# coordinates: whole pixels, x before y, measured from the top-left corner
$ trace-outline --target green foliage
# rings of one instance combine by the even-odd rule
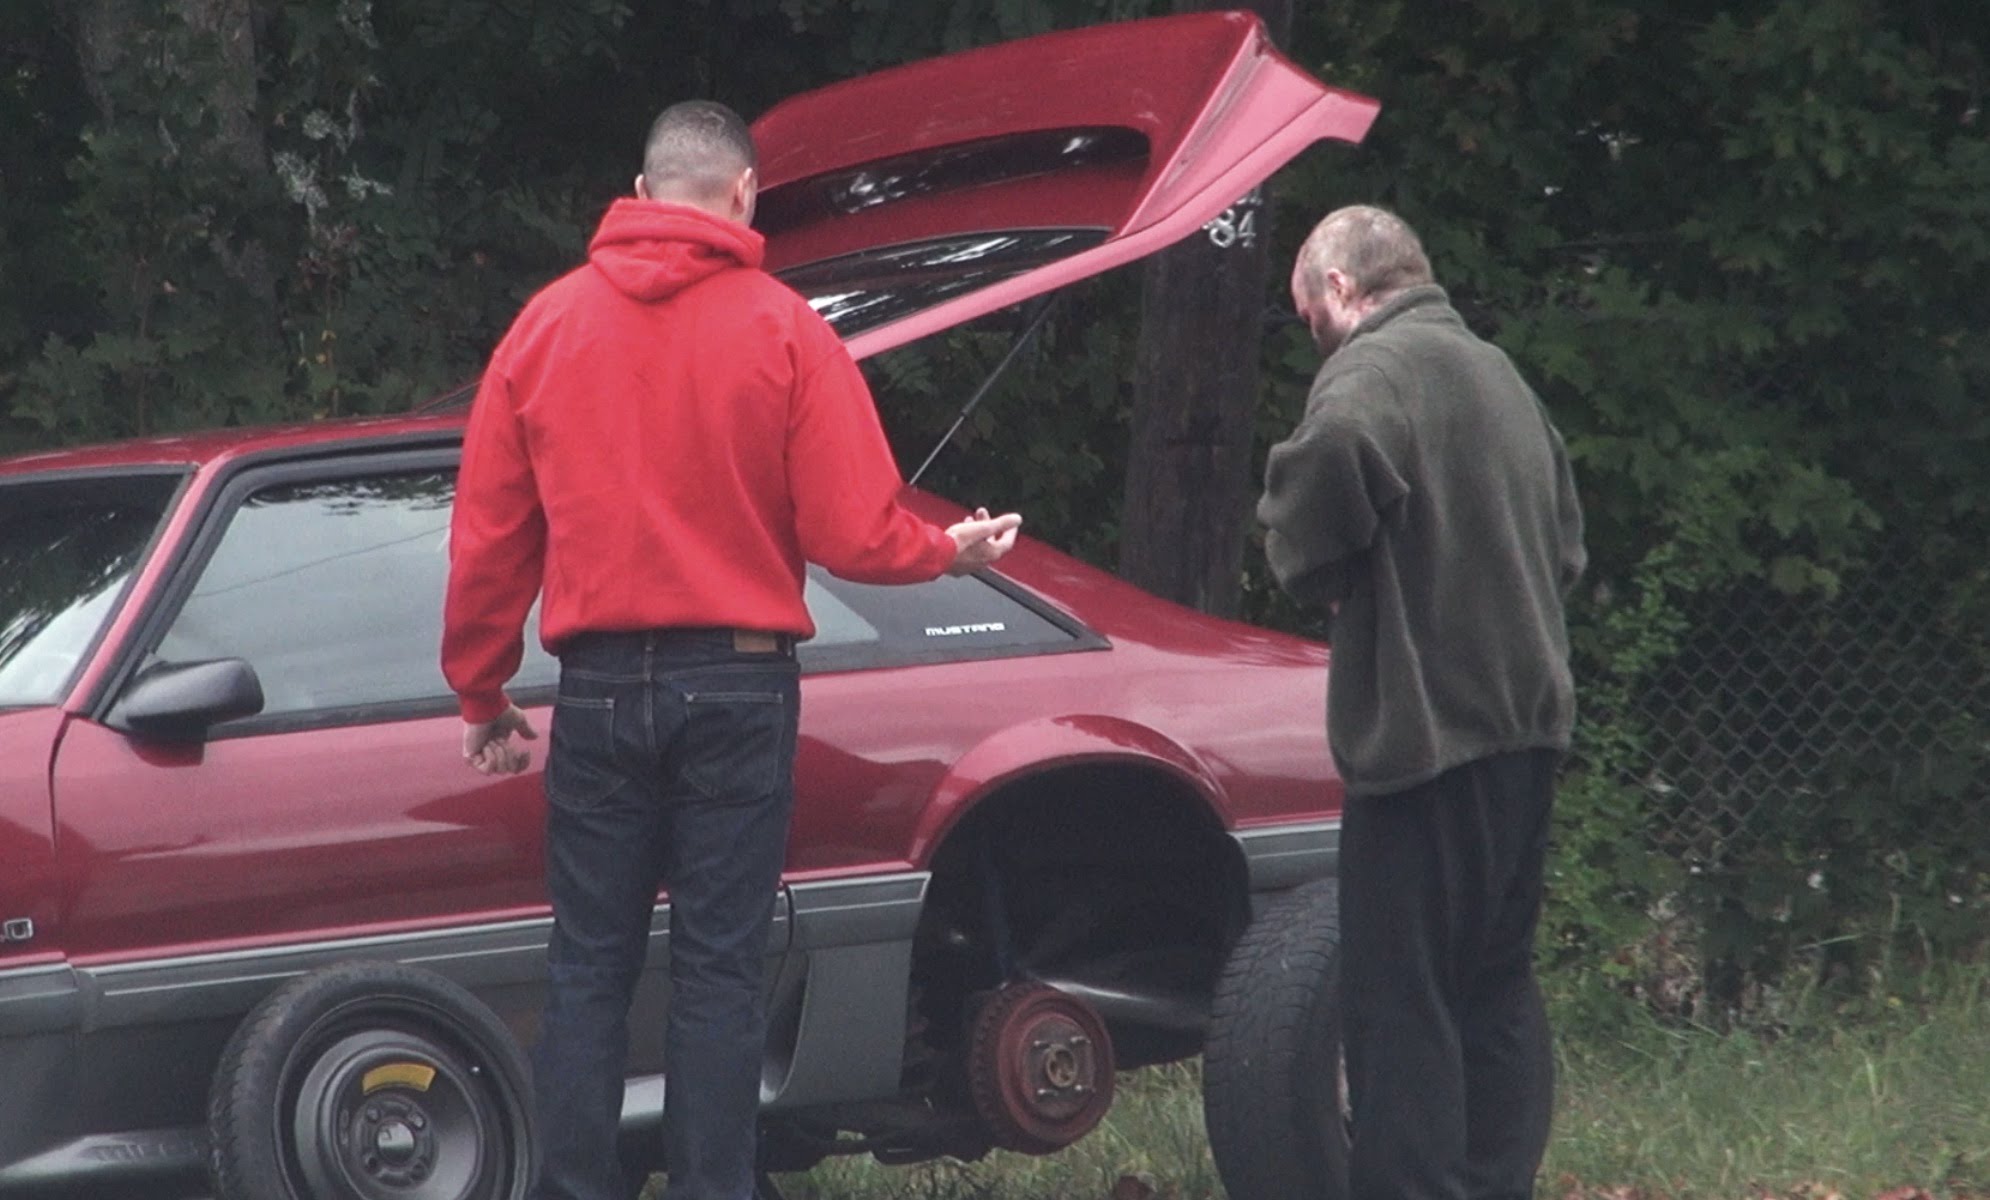
[[[1138,273],[1123,271],[1064,293],[1042,328],[994,383],[967,420],[939,452],[921,485],[967,505],[1024,512],[1032,534],[1103,566],[1111,562],[1116,548],[1132,358],[1137,316]],[[925,460],[1021,333],[1032,306],[993,315],[972,327],[892,351],[864,364],[901,467],[909,476]]]
[[[761,0],[761,4],[777,8],[790,21],[793,32],[820,35],[834,50],[836,76],[854,74],[937,54],[1064,28],[1136,18],[1166,9],[1152,0],[947,0],[943,3],[918,3],[904,0]]]
[[[72,342],[48,333],[40,360],[27,365],[13,415],[49,440],[112,436],[270,416],[281,395],[281,368],[267,353],[256,356],[254,332],[268,329],[267,303],[249,283],[259,271],[270,178],[233,153],[219,126],[223,115],[205,98],[225,88],[198,34],[173,15],[137,16],[121,29],[121,68],[102,80],[102,99],[112,115],[81,131],[80,151],[67,168],[71,187],[65,208],[77,264],[98,285],[90,321],[96,336]]]
[[[1547,906],[1539,948],[1574,1008],[1593,1017],[1607,1016],[1627,997],[1647,1003],[1653,975],[1665,970],[1646,961],[1651,911],[1680,886],[1680,870],[1673,862],[1649,852],[1647,803],[1638,776],[1650,747],[1634,700],[1639,690],[1677,651],[1689,628],[1677,606],[1679,593],[1695,586],[1695,573],[1673,544],[1653,548],[1621,596],[1608,585],[1593,589],[1589,619],[1572,630],[1573,651],[1592,668],[1583,676],[1580,698],[1583,709],[1575,765],[1558,790]]]
[[[314,416],[401,408],[445,383],[469,376],[533,287],[579,261],[593,217],[611,196],[627,188],[604,167],[612,148],[628,163],[641,130],[576,130],[578,114],[561,95],[589,91],[615,55],[632,7],[609,0],[559,6],[441,3],[404,4],[375,12],[372,4],[290,0],[272,30],[292,66],[266,90],[277,112],[270,131],[274,169],[304,230],[286,329],[302,399]]]
[[[145,6],[126,13],[120,58],[95,81],[114,116],[92,113],[83,93],[93,78],[40,53],[21,93],[46,121],[67,121],[37,143],[46,158],[69,154],[65,187],[43,187],[40,196],[74,243],[67,274],[96,300],[0,325],[0,397],[14,442],[72,441],[175,428],[403,409],[446,384],[471,376],[529,291],[578,260],[596,214],[628,185],[645,117],[611,129],[585,115],[608,80],[632,6],[604,0],[550,7],[428,0],[377,13],[369,0],[275,0],[258,6],[257,161],[247,162],[219,132],[213,96],[223,67],[214,37],[187,26],[176,5]],[[9,248],[26,243],[9,220]]]
[[[0,284],[0,379],[0,411],[18,382],[18,371],[49,331],[76,329],[85,323],[91,289],[74,272],[75,253],[60,206],[69,186],[65,169],[87,116],[87,102],[76,82],[78,67],[72,49],[53,33],[50,14],[39,4],[0,5],[0,164]],[[8,447],[4,425],[0,425],[0,451]]]

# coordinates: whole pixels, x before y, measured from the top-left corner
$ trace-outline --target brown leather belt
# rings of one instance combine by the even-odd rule
[[[647,630],[615,631],[588,631],[574,635],[562,649],[562,658],[569,651],[590,648],[619,648],[624,652],[641,654],[647,646],[683,639],[721,646],[729,645],[735,652],[757,654],[780,654],[793,658],[797,638],[791,633],[721,627],[672,627]]]
[[[763,631],[736,629],[732,633],[734,649],[739,652],[752,653],[764,653],[785,652],[791,641],[790,636]]]

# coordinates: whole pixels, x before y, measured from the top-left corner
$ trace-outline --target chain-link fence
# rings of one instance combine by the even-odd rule
[[[1646,769],[1642,775],[1652,842],[1732,902],[1752,894],[1787,912],[1790,894],[1844,907],[1913,890],[1936,906],[1979,914],[1990,902],[1990,613],[1956,584],[1957,572],[1940,578],[1903,550],[1850,577],[1834,595],[1788,595],[1763,585],[1738,591],[1701,609],[1676,660],[1642,693],[1635,718],[1646,734]]]

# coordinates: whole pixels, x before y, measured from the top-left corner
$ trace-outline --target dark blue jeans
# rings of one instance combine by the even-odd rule
[[[615,1142],[624,1090],[630,1001],[643,964],[658,886],[669,890],[669,1001],[665,1031],[667,1200],[748,1200],[752,1195],[765,1016],[762,989],[765,956],[787,838],[799,701],[798,669],[790,650],[759,653],[737,651],[728,631],[678,631],[582,635],[564,649],[546,773],[548,886],[554,911],[547,996],[534,1063],[543,1166],[537,1195],[544,1200],[623,1200]]]

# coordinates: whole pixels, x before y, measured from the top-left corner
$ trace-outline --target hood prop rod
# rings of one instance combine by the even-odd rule
[[[949,428],[911,477],[906,486],[915,486],[942,450],[951,440],[991,388],[1040,328],[1057,303],[1061,293],[1054,293],[1044,299],[1026,327],[960,411]]]

